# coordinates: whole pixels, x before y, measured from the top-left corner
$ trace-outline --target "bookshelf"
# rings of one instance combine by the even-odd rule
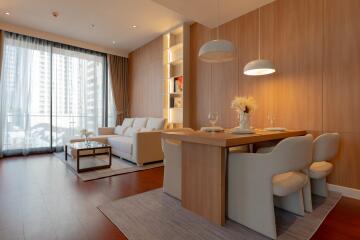
[[[187,126],[189,126],[188,116],[189,106],[188,102],[189,86],[188,70],[189,46],[189,26],[185,24],[174,29],[163,35],[163,47],[164,55],[163,53],[164,69],[164,86],[163,109],[163,115],[167,120],[170,128],[177,128]]]

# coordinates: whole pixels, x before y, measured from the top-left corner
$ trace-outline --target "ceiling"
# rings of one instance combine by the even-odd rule
[[[154,1],[187,17],[192,20],[202,24],[210,28],[216,27],[231,20],[267,4],[275,0],[153,0]],[[220,8],[219,17],[219,24],[218,21],[218,1],[219,1],[219,10]]]
[[[183,22],[193,20],[209,27],[213,27],[217,25],[217,17],[216,11],[217,7],[216,0],[119,0],[17,0],[0,0],[0,22],[26,27],[63,36],[109,48],[120,50],[125,53],[127,53],[143,45],[163,33]],[[273,0],[220,0],[221,8],[221,16],[220,23],[224,23],[256,8],[272,1]],[[52,11],[57,11],[60,15],[56,18],[52,16]],[[10,12],[10,15],[6,15],[5,12]],[[138,26],[135,28],[131,27],[134,25]]]

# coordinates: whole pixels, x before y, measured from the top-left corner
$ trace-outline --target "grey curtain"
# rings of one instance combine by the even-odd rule
[[[129,115],[128,111],[129,107],[128,100],[128,59],[124,57],[116,56],[112,55],[108,55],[108,59],[110,75],[111,78],[112,90],[117,113],[116,122],[117,125],[122,123],[123,119]]]
[[[4,31],[0,30],[0,79],[1,77],[2,66],[3,56],[3,51],[4,45],[3,36],[3,32]]]

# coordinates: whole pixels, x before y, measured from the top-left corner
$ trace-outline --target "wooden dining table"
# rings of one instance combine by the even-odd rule
[[[289,137],[305,135],[308,132],[301,130],[273,131],[255,130],[255,133],[249,134],[234,134],[227,130],[223,132],[215,132],[211,133],[198,131],[190,132],[167,131],[162,133],[162,138],[182,141],[182,197],[181,201],[183,207],[203,217],[216,224],[225,225],[226,201],[226,162],[229,148],[239,146],[284,139]]]

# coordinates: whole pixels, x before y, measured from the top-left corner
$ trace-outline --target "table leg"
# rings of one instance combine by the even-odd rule
[[[109,167],[111,167],[112,161],[112,151],[110,146],[109,151]]]
[[[80,168],[79,159],[80,150],[77,150],[77,172],[79,173],[80,172]]]
[[[182,206],[200,215],[216,224],[223,225],[225,224],[225,195],[226,191],[225,186],[226,162],[226,149],[222,147],[202,144],[183,142],[182,145]]]
[[[65,160],[66,162],[68,157],[67,154],[67,147],[66,143],[64,147],[65,156]]]

